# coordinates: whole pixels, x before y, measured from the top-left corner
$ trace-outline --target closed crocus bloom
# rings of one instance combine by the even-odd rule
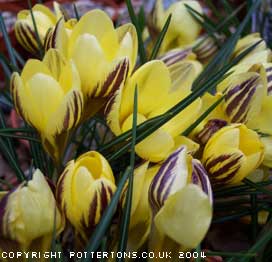
[[[114,97],[109,103],[106,108],[106,113],[107,121],[114,134],[118,135],[132,128],[133,110],[133,96],[136,85],[138,88],[138,107],[137,118],[138,124],[142,123],[151,118],[155,117],[164,113],[191,93],[191,86],[187,83],[192,83],[192,75],[187,70],[187,76],[191,75],[189,80],[183,72],[184,68],[183,64],[171,72],[162,61],[154,60],[143,65],[128,79],[125,86],[116,93]],[[189,125],[193,123],[198,114],[201,107],[201,99],[199,98],[184,110],[141,142],[136,147],[136,153],[141,157],[152,162],[158,162],[165,159],[175,148],[176,144],[175,140]],[[174,75],[183,76],[178,78],[172,78]],[[190,70],[194,70],[194,66],[189,66]],[[153,98],[155,94],[156,99]]]
[[[58,208],[51,188],[41,171],[37,169],[34,173],[33,177],[30,181],[22,183],[15,189],[6,194],[1,200],[0,205],[1,215],[0,213],[1,228],[0,232],[1,244],[1,248],[3,251],[7,251],[4,245],[7,240],[10,245],[6,248],[10,251],[10,249],[14,245],[17,252],[18,250],[25,251],[42,251],[40,252],[50,251],[51,243],[55,231],[56,237],[60,234],[64,226],[64,221]]]
[[[23,10],[18,13],[17,18],[15,25],[15,33],[16,37],[19,42],[25,49],[34,54],[39,50],[39,45],[35,34],[35,30],[30,10]],[[47,33],[49,29],[53,28],[57,22],[62,16],[59,6],[55,1],[54,6],[55,14],[49,8],[45,6],[40,4],[36,4],[32,9],[33,14],[37,28],[38,35],[40,39],[42,45],[43,45]]]
[[[51,47],[57,48],[65,56],[72,59],[75,63],[79,73],[86,105],[85,109],[84,118],[88,118],[98,111],[111,96],[124,82],[128,74],[133,70],[137,57],[137,37],[135,27],[131,24],[126,24],[115,29],[112,21],[106,13],[100,10],[92,10],[81,17],[79,21],[73,28],[69,35],[65,29],[63,19],[59,22],[54,31],[53,36],[50,42]]]
[[[80,87],[80,80],[76,69],[73,63],[63,58],[57,50],[51,49],[45,55],[43,60],[30,59],[25,65],[21,74],[15,73],[11,76],[11,91],[13,99],[17,112],[23,117],[25,121],[36,129],[39,133],[44,147],[54,160],[58,163],[61,158],[66,145],[67,139],[72,128],[76,126],[80,119],[83,106],[83,99]]]
[[[211,188],[208,176],[205,170],[200,162],[192,159],[185,147],[180,147],[163,163],[152,181],[149,191],[149,200],[153,213],[153,223],[149,246],[149,251],[157,252],[172,251],[172,255],[177,254],[177,251],[193,249],[202,241],[210,226],[212,215]]]
[[[84,242],[88,240],[95,227],[99,222],[103,212],[111,200],[111,198],[116,189],[114,177],[110,166],[106,159],[100,154],[94,151],[90,151],[80,156],[78,159],[70,161],[67,165],[60,178],[57,185],[57,199],[62,211],[73,226],[79,239]]]
[[[251,119],[255,118],[258,114],[260,112],[266,83],[261,73],[253,72],[246,72],[244,73],[234,74],[230,76],[223,81],[218,85],[217,90],[226,93],[225,97],[222,103],[222,107],[227,117],[229,122],[234,123],[247,123]]]
[[[239,182],[254,170],[262,163],[264,155],[264,146],[256,132],[247,128],[244,124],[234,124],[222,128],[211,137],[204,148],[202,162],[209,174],[211,181],[214,186],[228,184],[234,184]]]
[[[158,34],[162,30],[165,23],[169,15],[172,14],[172,16],[170,24],[160,50],[162,53],[168,50],[179,47],[183,47],[191,44],[196,40],[199,35],[201,28],[200,24],[195,20],[185,6],[187,5],[199,13],[203,13],[202,9],[198,1],[178,1],[172,4],[168,9],[164,9],[162,0],[158,0],[153,11],[152,16],[152,20],[149,25],[150,29],[151,36]]]

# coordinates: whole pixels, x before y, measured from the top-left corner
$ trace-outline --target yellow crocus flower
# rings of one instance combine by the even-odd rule
[[[253,171],[262,163],[264,155],[264,146],[256,132],[247,128],[244,124],[232,124],[222,128],[213,135],[208,141],[203,152],[202,162],[208,172],[213,185],[235,184],[239,182]]]
[[[80,76],[85,103],[84,119],[90,117],[100,109],[119,87],[123,85],[127,77],[132,71],[135,65],[137,57],[137,50],[138,44],[136,30],[132,24],[126,24],[115,29],[112,21],[106,13],[100,10],[92,10],[82,16],[78,22],[68,34],[62,19],[56,27],[49,42],[49,46],[56,48],[66,57],[73,60],[76,66]]]
[[[44,147],[54,160],[59,163],[66,145],[67,139],[72,128],[76,126],[80,119],[83,106],[83,99],[81,91],[81,86],[79,76],[75,66],[72,61],[66,60],[56,49],[50,49],[46,54],[42,61],[34,59],[28,60],[23,69],[20,76],[16,71],[11,78],[11,92],[17,112],[23,117],[25,121],[36,129],[40,135]]]
[[[17,15],[17,19],[15,25],[15,33],[16,37],[19,42],[25,49],[35,55],[39,49],[39,45],[37,40],[34,26],[30,10],[21,10]],[[41,4],[37,4],[33,6],[32,10],[34,18],[37,28],[38,35],[42,45],[43,46],[45,42],[46,37],[50,29],[54,28],[58,21],[63,15],[61,11],[58,3],[54,2],[54,13],[46,6]],[[71,27],[75,23],[75,19],[71,19],[68,23],[66,23],[67,28]]]
[[[158,34],[162,29],[169,15],[172,14],[172,18],[165,37],[163,42],[161,46],[160,52],[163,53],[166,51],[179,47],[183,47],[192,44],[196,40],[200,33],[201,29],[200,25],[193,17],[187,9],[186,6],[187,5],[192,8],[196,11],[202,14],[203,12],[201,7],[198,1],[178,1],[170,5],[165,11],[162,0],[157,0],[156,4],[152,13],[152,16],[149,22],[149,31],[152,37],[156,38]]]
[[[99,222],[103,212],[111,200],[111,198],[116,189],[115,180],[110,166],[106,159],[100,154],[94,151],[90,151],[82,155],[78,158],[69,162],[58,181],[57,188],[57,199],[62,211],[73,226],[77,235],[77,239],[81,240],[85,243],[89,238],[95,227]]]
[[[0,236],[3,241],[11,241],[6,250],[5,250],[1,244],[2,251],[7,251],[13,250],[12,247],[14,245],[16,251],[39,251],[41,252],[50,251],[54,231],[57,237],[64,228],[64,220],[56,204],[55,198],[51,188],[44,176],[38,168],[34,173],[33,177],[30,181],[22,183],[15,189],[7,193],[0,201],[1,219],[0,218],[1,224]]]
[[[153,212],[153,221],[149,243],[149,250],[156,253],[166,251],[172,251],[173,257],[179,250],[189,250],[194,248],[202,241],[210,226],[212,215],[212,196],[211,187],[207,173],[200,162],[192,157],[187,151],[186,146],[182,146],[172,154],[164,162],[152,180],[149,190],[149,202]]]
[[[133,96],[136,85],[138,88],[138,114],[137,116],[138,124],[145,122],[147,120],[160,115],[164,113],[191,93],[191,84],[199,72],[194,65],[194,62],[186,61],[186,64],[171,65],[175,68],[173,71],[162,62],[163,61],[155,60],[145,64],[135,71],[131,77],[127,81],[124,87],[116,92],[113,99],[108,104],[106,108],[106,116],[108,124],[115,135],[118,135],[132,128],[133,110]],[[152,162],[158,162],[163,160],[177,147],[176,143],[182,131],[183,131],[192,124],[198,115],[201,107],[201,99],[199,98],[176,116],[141,142],[136,147],[136,153],[141,157]],[[175,75],[184,77],[176,78]],[[187,70],[185,75],[184,73],[185,68]]]

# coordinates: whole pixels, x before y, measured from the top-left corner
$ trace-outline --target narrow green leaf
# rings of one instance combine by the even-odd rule
[[[126,250],[128,238],[128,232],[130,220],[131,208],[132,203],[133,185],[133,179],[135,160],[135,150],[136,136],[137,120],[138,104],[137,106],[138,100],[138,94],[137,87],[136,85],[134,96],[133,122],[132,127],[132,141],[131,145],[130,162],[131,171],[129,177],[128,188],[126,194],[126,198],[125,205],[121,220],[120,237],[120,239],[118,247],[118,252],[120,252],[124,253]],[[120,259],[118,257],[116,261],[121,262],[125,261],[123,255]]]
[[[224,9],[226,12],[226,14],[228,14],[233,12],[233,8],[229,2],[230,1],[222,0],[221,1],[224,7]],[[240,21],[239,20],[235,15],[232,20],[234,25],[237,26],[239,26]]]
[[[96,227],[85,249],[86,253],[95,252],[101,244],[102,241],[110,225],[112,219],[115,213],[116,208],[119,202],[120,197],[127,180],[129,176],[132,171],[132,169],[129,165],[125,171],[120,180],[117,189],[112,198],[110,203],[105,210],[99,224]],[[79,261],[84,262],[90,262],[90,258],[86,257],[88,258],[83,258]]]
[[[33,25],[35,34],[35,36],[38,46],[40,58],[42,59],[44,54],[44,49],[43,44],[40,38],[37,26],[33,12],[32,7],[32,1],[30,0],[28,0],[28,4],[30,12]]]
[[[15,174],[19,182],[21,182],[25,180],[25,176],[19,165],[19,164],[13,156],[4,140],[0,137],[0,148],[3,155],[5,156],[11,167],[15,172]]]
[[[131,0],[126,0],[126,3],[127,7],[130,17],[131,21],[134,25],[136,29],[138,38],[139,52],[139,53],[141,64],[144,64],[147,60],[146,52],[145,50],[144,43],[142,38],[141,27],[139,23],[138,19],[135,13],[133,6],[131,2]]]
[[[11,134],[5,133],[1,133],[0,131],[0,137],[6,137],[15,138],[22,139],[35,142],[37,143],[41,143],[41,141],[40,140],[33,137],[26,136],[22,135]]]
[[[0,12],[0,28],[2,32],[5,44],[13,67],[17,69],[16,72],[18,69],[18,67],[16,59],[12,45],[8,34],[6,28],[2,14]]]
[[[73,3],[73,7],[75,15],[75,17],[77,20],[78,22],[80,20],[80,16],[77,8],[76,3]]]
[[[242,180],[242,182],[257,190],[262,192],[268,195],[272,196],[272,191],[264,188],[263,186],[259,186],[259,185],[253,182],[246,178]]]
[[[149,60],[151,60],[156,59],[156,58],[158,54],[162,43],[166,34],[171,21],[172,14],[170,14],[167,19],[164,25],[162,30],[158,36],[158,37],[155,44],[153,49]]]

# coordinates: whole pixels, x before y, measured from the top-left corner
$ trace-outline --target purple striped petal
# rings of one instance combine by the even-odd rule
[[[207,173],[207,172],[200,161],[196,159],[193,159],[192,162],[193,166],[192,177],[192,183],[198,185],[209,197],[211,204],[213,201],[213,199],[212,190],[208,174]]]
[[[188,155],[185,147],[181,147],[177,150],[166,159],[153,179],[150,186],[149,191],[149,202],[151,206],[154,213],[156,213],[161,208],[168,197],[179,190],[187,183],[188,178],[188,174],[187,159]]]
[[[167,66],[168,66],[172,65],[185,59],[191,54],[192,54],[192,49],[190,48],[186,49],[179,49],[171,51],[166,53],[158,59],[162,60]]]
[[[261,80],[260,76],[255,75],[241,83],[231,86],[228,90],[226,94],[225,101],[224,105],[225,111],[229,118],[232,123],[246,123],[251,116],[250,112],[253,105],[260,89],[260,84]]]

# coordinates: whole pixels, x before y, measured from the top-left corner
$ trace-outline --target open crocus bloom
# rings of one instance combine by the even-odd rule
[[[200,162],[192,158],[188,153],[184,145],[178,149],[163,163],[153,179],[149,191],[149,202],[153,212],[153,222],[149,245],[149,250],[154,252],[167,251],[174,251],[175,254],[180,250],[186,250],[195,248],[203,239],[210,225],[212,216],[212,195],[211,188],[208,176],[205,170]]]
[[[102,107],[107,100],[124,82],[127,76],[133,70],[137,57],[137,49],[138,45],[136,32],[133,24],[126,24],[115,29],[112,21],[106,13],[100,10],[92,10],[81,17],[70,33],[65,30],[63,19],[58,23],[52,35],[49,46],[56,48],[66,57],[73,59],[78,70],[82,85],[82,90],[85,100],[86,107],[85,108],[84,118],[90,117]]]
[[[113,98],[108,104],[106,108],[106,113],[107,121],[114,134],[118,135],[132,128],[133,110],[133,98],[136,85],[138,89],[138,109],[137,116],[138,124],[145,122],[147,120],[160,115],[164,113],[191,93],[190,84],[197,74],[194,66],[184,67],[184,63],[178,66],[172,72],[162,61],[154,60],[143,65],[128,79],[125,86],[117,92]],[[136,153],[144,159],[154,162],[158,162],[165,159],[176,147],[181,134],[189,125],[193,123],[199,113],[201,106],[201,99],[199,98],[171,120],[141,142],[136,147]],[[188,70],[186,75],[182,73],[184,69]],[[184,76],[177,79],[173,75]],[[191,75],[190,70],[195,73]],[[185,77],[190,75],[189,79]]]
[[[1,249],[6,252],[4,245],[6,241],[11,241],[10,246],[7,242],[7,250],[12,250],[12,242],[15,246],[18,252],[18,245],[20,251],[39,251],[41,252],[50,251],[54,230],[57,237],[64,228],[64,221],[57,206],[52,190],[41,171],[37,169],[34,173],[32,178],[29,182],[20,184],[17,188],[6,194],[0,201],[0,212],[1,229],[0,233],[1,243]]]
[[[90,151],[80,156],[78,159],[70,161],[67,165],[60,178],[57,185],[57,199],[62,211],[75,229],[78,240],[85,242],[88,240],[95,227],[99,222],[103,212],[111,200],[111,198],[116,189],[115,180],[110,166],[106,159],[100,154],[94,151]]]
[[[83,99],[80,87],[81,86],[79,76],[73,62],[66,60],[56,49],[52,49],[47,52],[42,61],[34,59],[29,59],[22,71],[21,75],[14,73],[11,78],[11,92],[17,112],[23,117],[25,121],[36,129],[39,133],[44,147],[55,161],[59,162],[64,151],[69,133],[72,128],[76,126],[80,119],[83,106]]]
[[[162,0],[158,0],[152,13],[152,17],[149,26],[149,30],[152,37],[156,38],[157,34],[162,30],[165,23],[169,15],[172,14],[172,16],[170,24],[160,50],[162,53],[171,49],[179,47],[183,47],[192,44],[196,40],[199,35],[201,28],[200,24],[196,21],[187,9],[186,6],[187,5],[199,13],[203,12],[201,7],[198,1],[178,1],[172,4],[168,9],[164,10],[163,4]]]
[[[27,50],[33,54],[36,54],[39,49],[39,45],[37,41],[35,30],[30,10],[23,10],[18,13],[17,18],[15,25],[15,34],[17,39],[22,46]],[[33,14],[37,28],[38,35],[40,39],[42,45],[44,44],[46,36],[50,29],[54,28],[58,21],[63,15],[58,4],[54,1],[54,8],[55,14],[50,9],[45,6],[40,4],[36,4],[32,9]],[[71,27],[75,22],[72,18],[66,25],[67,28]]]
[[[204,149],[202,162],[208,172],[213,185],[235,184],[241,181],[262,163],[264,155],[264,146],[260,139],[255,131],[248,129],[244,124],[232,124],[232,125],[224,127],[215,133],[208,141]]]

